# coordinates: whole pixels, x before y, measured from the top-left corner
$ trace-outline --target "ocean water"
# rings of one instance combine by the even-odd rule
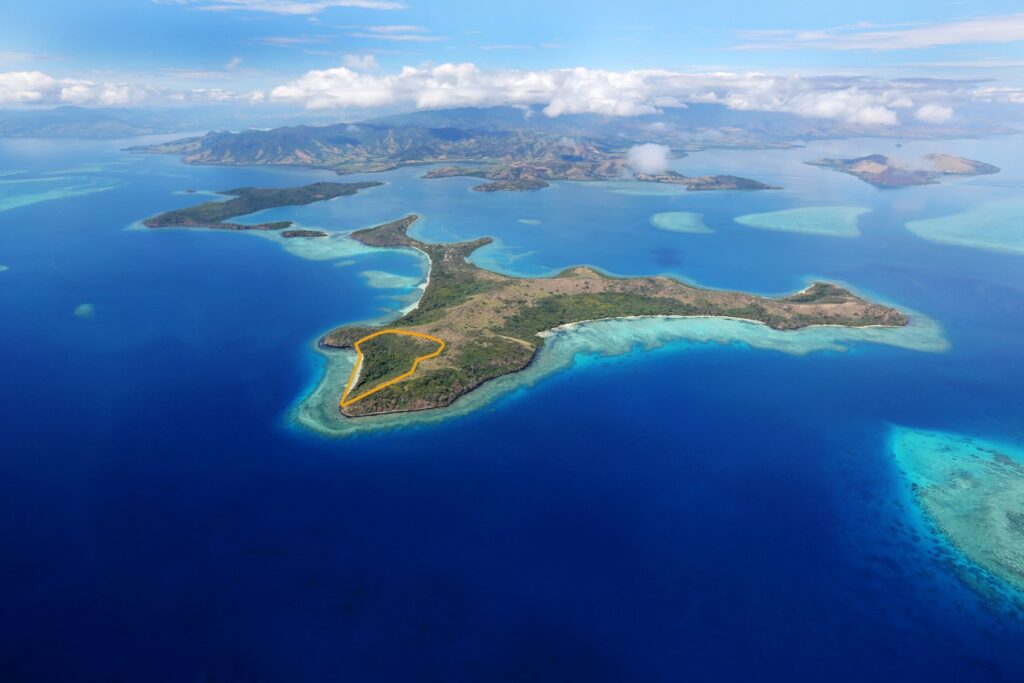
[[[1019,680],[1024,669],[1024,617],[1018,607],[964,579],[961,558],[927,528],[889,447],[893,425],[1013,444],[1024,443],[1024,260],[1017,254],[924,240],[907,223],[961,215],[1020,195],[1024,181],[1019,138],[930,143],[869,140],[814,143],[807,150],[707,151],[674,162],[679,171],[737,173],[787,188],[764,193],[684,193],[671,188],[559,183],[539,193],[473,193],[471,178],[420,180],[421,168],[370,176],[388,185],[323,204],[264,212],[247,220],[289,219],[338,234],[320,241],[211,231],[131,229],[143,217],[205,199],[182,191],[292,185],[335,178],[330,173],[297,169],[188,167],[174,158],[125,155],[123,143],[0,142],[2,180],[64,179],[3,186],[0,219],[0,340],[0,500],[1,670],[5,680],[310,681]],[[299,406],[321,383],[326,361],[312,346],[320,333],[340,323],[393,317],[416,296],[424,265],[416,254],[360,248],[342,233],[413,213],[423,216],[413,233],[430,241],[496,236],[473,260],[510,274],[539,275],[584,262],[618,274],[668,273],[708,286],[781,294],[825,277],[918,312],[927,332],[904,345],[877,339],[769,339],[744,327],[601,324],[564,332],[563,355],[547,372],[446,420],[331,439],[296,422]],[[876,152],[915,156],[939,150],[997,164],[1002,174],[888,192],[801,161]],[[863,207],[856,238],[750,229],[734,218],[813,206]],[[700,213],[711,234],[658,230],[651,216],[671,212]]]

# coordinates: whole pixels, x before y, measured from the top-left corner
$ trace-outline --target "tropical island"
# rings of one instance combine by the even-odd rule
[[[877,187],[885,188],[935,184],[946,176],[972,176],[998,173],[1001,169],[987,163],[946,154],[932,154],[925,156],[917,165],[909,165],[882,154],[874,154],[850,159],[836,159],[828,158],[805,162],[810,165],[825,167],[854,176]]]
[[[293,226],[293,221],[280,221],[256,224],[227,223],[228,219],[276,207],[305,205],[338,197],[353,195],[361,190],[383,185],[379,182],[337,183],[320,182],[300,187],[276,189],[246,187],[223,191],[217,194],[233,197],[225,201],[210,201],[195,206],[169,211],[143,221],[144,225],[151,228],[174,227],[195,227],[227,230],[286,230],[281,234],[286,237],[312,237],[327,236],[324,232],[305,230],[287,230]]]
[[[429,170],[423,177],[429,179],[460,176],[481,178],[492,181],[472,188],[481,192],[532,190],[546,188],[551,180],[589,181],[611,180],[629,178],[639,181],[686,186],[689,191],[781,189],[779,187],[733,175],[688,176],[672,171],[654,174],[631,171],[623,159],[589,163],[573,162],[519,162],[498,164],[485,169],[448,166]]]
[[[426,243],[407,235],[417,216],[412,216],[351,234],[352,238],[372,247],[413,249],[424,253],[430,261],[429,280],[418,306],[386,326],[398,334],[377,334],[383,328],[364,325],[346,325],[325,335],[320,343],[327,348],[355,349],[358,343],[360,359],[345,389],[345,395],[366,397],[340,405],[341,412],[349,417],[442,408],[487,381],[526,368],[544,344],[544,334],[563,325],[599,319],[645,316],[725,317],[752,320],[778,330],[791,330],[818,325],[903,327],[909,319],[895,308],[869,302],[834,284],[818,282],[797,293],[779,298],[698,288],[664,276],[617,278],[587,266],[573,266],[550,278],[516,278],[483,269],[466,260],[471,253],[492,241],[489,237],[458,243]],[[407,374],[415,364],[417,372],[394,383],[395,378]],[[373,388],[391,382],[379,391]]]

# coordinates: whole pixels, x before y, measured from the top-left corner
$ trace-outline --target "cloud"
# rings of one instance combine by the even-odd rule
[[[944,61],[917,62],[915,63],[905,63],[901,64],[901,68],[952,69],[1017,69],[1024,68],[1024,60],[1014,59],[980,59],[976,60]]]
[[[355,32],[346,35],[354,38],[369,39],[394,42],[436,42],[446,40],[443,37],[418,34],[379,34],[360,32]]]
[[[245,11],[292,15],[314,15],[330,8],[356,8],[386,10],[397,10],[406,8],[404,4],[390,0],[195,0],[178,0],[171,2],[164,1],[157,4],[172,4],[193,5],[195,10],[210,11]]]
[[[118,106],[165,103],[248,101],[254,99],[252,94],[242,94],[223,89],[203,88],[187,90],[171,90],[152,86],[127,83],[108,83],[79,79],[60,79],[39,71],[21,71],[17,72],[0,72],[0,106],[11,105],[73,105]]]
[[[885,51],[915,49],[964,44],[991,44],[1024,42],[1024,13],[1003,16],[990,16],[951,22],[897,27],[879,27],[864,23],[840,27],[816,30],[745,31],[739,34],[748,41],[733,48],[737,50],[790,50],[801,49]]]
[[[379,34],[412,33],[427,33],[430,31],[424,27],[415,25],[377,25],[373,26],[361,27],[366,31]]]
[[[546,43],[541,43],[537,45],[529,44],[516,44],[512,43],[494,44],[488,44],[479,46],[479,50],[490,51],[517,51],[538,49],[560,49],[566,46],[561,43],[550,42]]]
[[[974,89],[971,94],[974,101],[993,103],[1001,103],[1024,104],[1024,90],[1006,86],[987,86]]]
[[[611,71],[582,68],[532,71],[516,70],[483,70],[471,63],[448,63],[429,68],[405,67],[397,73],[370,75],[345,67],[313,71],[271,90],[271,100],[299,104],[312,109],[391,106],[412,106],[419,109],[507,105],[543,106],[546,116],[587,113],[615,116],[632,116],[656,113],[664,108],[681,107],[689,103],[714,103],[738,110],[777,112],[867,126],[889,126],[899,123],[899,111],[935,104],[946,106],[951,102],[977,100],[1010,101],[1022,96],[1021,90],[998,91],[991,87],[980,89],[974,81],[923,79],[890,80],[847,77],[809,77],[727,72],[695,73],[660,70]]]
[[[243,61],[242,58],[236,56],[231,58],[226,64],[224,68],[228,71],[232,71],[242,64]]]
[[[343,56],[343,63],[345,67],[354,71],[375,71],[380,68],[373,54],[360,55],[352,54],[348,54]]]
[[[648,143],[631,147],[627,154],[627,163],[630,168],[639,173],[651,175],[661,174],[668,170],[668,159],[670,148],[664,145]]]
[[[274,47],[290,47],[300,45],[322,44],[328,42],[327,38],[323,36],[266,36],[253,39],[253,42]]]
[[[429,34],[429,30],[421,26],[409,25],[384,25],[382,26],[350,27],[357,30],[346,35],[350,37],[393,42],[436,42],[446,40],[446,38]]]
[[[0,50],[0,64],[22,63],[36,61],[55,61],[55,57],[43,54],[24,52]]]
[[[39,71],[0,71],[0,106],[73,104],[107,106],[205,102],[285,102],[312,109],[374,108],[435,109],[459,107],[515,106],[528,116],[536,109],[549,117],[585,113],[607,116],[638,116],[699,103],[715,103],[735,110],[784,113],[867,128],[919,122],[940,125],[954,121],[953,108],[979,103],[1024,105],[1024,88],[985,81],[922,78],[892,79],[839,76],[806,76],[721,72],[697,73],[661,70],[611,71],[584,68],[541,70],[483,70],[471,63],[402,68],[399,72],[383,73],[372,55],[345,54],[342,67],[313,71],[261,93],[228,87],[208,88],[181,86],[179,81],[238,78],[242,72],[233,58],[222,71],[201,72],[170,70],[173,81],[155,81],[153,73],[124,78],[124,82],[58,77]]]
[[[954,113],[953,108],[936,104],[930,104],[920,107],[915,114],[915,118],[925,123],[938,124],[942,124],[952,120]]]

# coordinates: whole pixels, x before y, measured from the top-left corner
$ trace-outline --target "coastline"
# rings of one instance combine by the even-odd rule
[[[351,418],[343,416],[337,408],[338,399],[355,361],[354,354],[344,349],[325,349],[317,342],[315,351],[325,359],[319,381],[293,405],[285,418],[290,426],[305,433],[314,433],[324,437],[343,437],[425,425],[469,414],[499,399],[505,399],[562,370],[570,368],[583,356],[606,358],[676,346],[681,350],[688,344],[744,345],[761,350],[771,350],[800,355],[823,351],[846,352],[849,348],[863,343],[885,345],[917,352],[942,353],[950,347],[938,323],[922,314],[903,309],[911,319],[907,326],[897,328],[876,326],[856,328],[826,325],[813,326],[787,331],[774,330],[763,323],[736,318],[675,316],[641,316],[570,323],[545,332],[545,344],[525,369],[489,380],[445,407]]]
[[[422,295],[426,290],[430,283],[432,267],[432,261],[427,253],[412,245],[410,248],[422,254],[425,258],[427,262],[426,274],[424,280],[416,287],[421,291],[421,295],[415,302],[404,308],[400,309],[400,317],[416,310],[419,306],[422,299]]]

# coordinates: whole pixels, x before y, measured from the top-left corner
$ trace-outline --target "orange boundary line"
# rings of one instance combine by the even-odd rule
[[[413,375],[421,362],[439,356],[446,347],[446,343],[441,339],[427,334],[397,329],[384,329],[368,335],[355,342],[354,347],[357,353],[357,361],[346,384],[345,389],[340,400],[340,407],[344,408],[377,392]],[[364,356],[361,347],[361,343],[386,334],[395,334],[420,338],[439,343],[439,349],[429,354],[415,358],[412,369],[401,375],[379,385],[351,399],[347,398],[352,386],[364,360]]]

